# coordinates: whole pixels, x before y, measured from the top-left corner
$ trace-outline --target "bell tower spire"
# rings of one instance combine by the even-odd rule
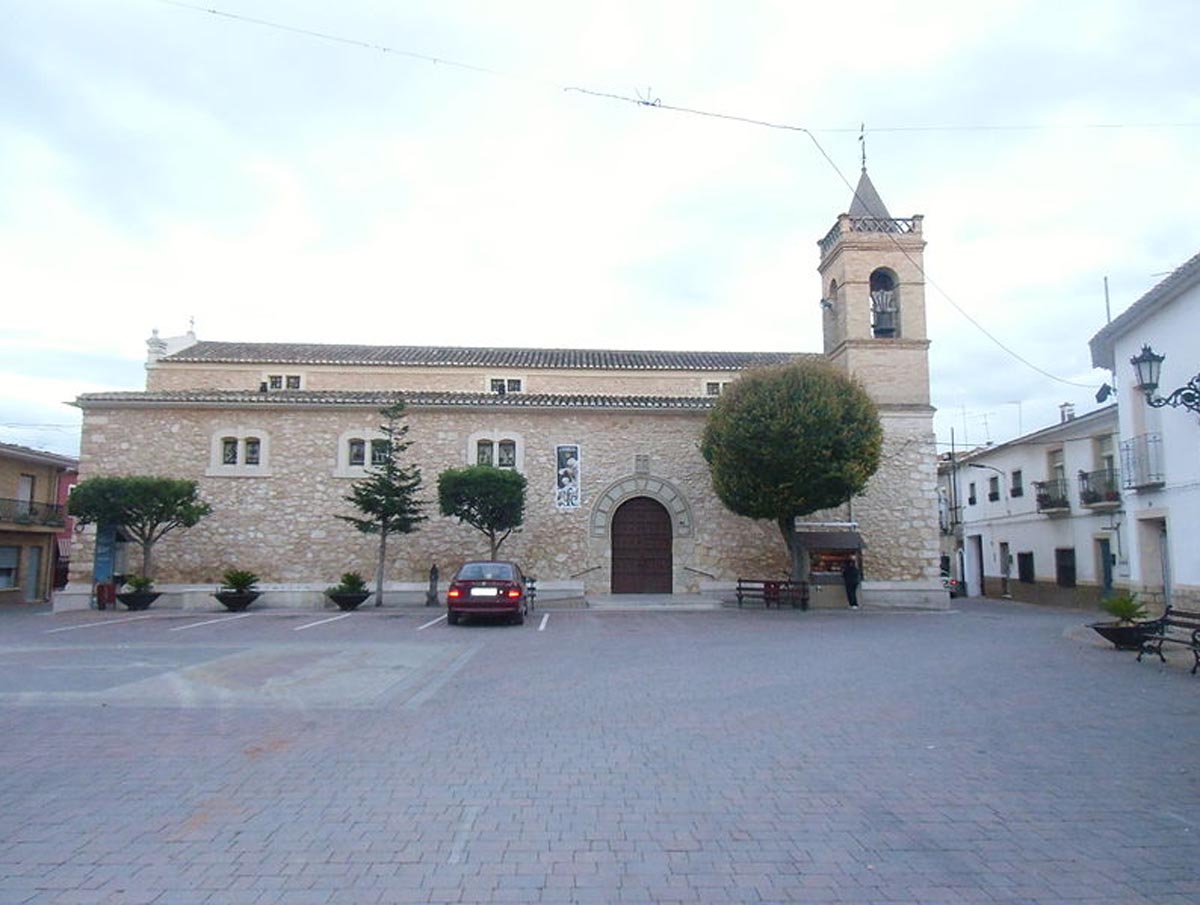
[[[859,377],[877,403],[929,405],[927,340],[924,297],[922,215],[900,218],[893,217],[863,166],[848,212],[840,215],[826,236],[819,242],[822,295],[824,352],[832,363]]]

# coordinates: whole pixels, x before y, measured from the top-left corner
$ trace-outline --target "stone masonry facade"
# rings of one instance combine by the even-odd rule
[[[947,606],[939,575],[936,479],[923,301],[921,217],[891,220],[864,173],[852,206],[820,244],[824,317],[824,353],[653,352],[200,342],[193,336],[150,340],[146,391],[85,394],[80,475],[158,474],[195,480],[214,512],[197,526],[168,535],[154,551],[159,585],[195,602],[230,566],[258,572],[274,604],[321,605],[321,591],[347,571],[374,574],[378,542],[337,518],[355,513],[345,498],[364,470],[346,450],[379,437],[381,409],[401,396],[407,402],[408,460],[422,467],[429,520],[414,534],[392,538],[385,570],[389,586],[418,593],[435,563],[447,579],[460,562],[488,555],[484,535],[436,514],[436,478],[443,469],[475,464],[478,442],[504,442],[528,482],[525,526],[506,541],[500,556],[518,560],[548,596],[607,594],[614,585],[614,516],[630,499],[649,498],[669,516],[670,589],[674,593],[729,593],[738,578],[781,578],[789,571],[787,551],[776,524],[734,516],[717,499],[699,445],[705,419],[721,389],[746,370],[807,358],[824,359],[857,379],[878,405],[885,438],[881,465],[863,494],[837,509],[806,518],[818,527],[854,527],[861,541],[866,603]],[[579,507],[558,509],[559,447],[579,448]],[[76,540],[69,592],[86,597],[93,579],[94,533],[88,530]],[[898,330],[884,337],[878,329],[878,275],[886,273]]]

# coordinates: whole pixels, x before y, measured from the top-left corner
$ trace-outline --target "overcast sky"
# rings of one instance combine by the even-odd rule
[[[1200,5],[1193,0],[873,3],[787,2],[403,2],[399,0],[202,0],[227,16],[163,0],[0,0],[0,440],[75,455],[79,412],[65,403],[84,391],[143,388],[145,343],[152,329],[211,340],[794,351],[821,350],[817,241],[849,206],[860,163],[859,123],[865,123],[869,173],[894,217],[924,214],[932,389],[939,442],[996,443],[1056,422],[1061,401],[1087,412],[1107,373],[1091,369],[1086,340],[1105,323],[1105,275],[1115,316],[1200,249]],[[803,128],[777,129],[609,99],[570,87]],[[997,346],[962,311],[1036,369]]]

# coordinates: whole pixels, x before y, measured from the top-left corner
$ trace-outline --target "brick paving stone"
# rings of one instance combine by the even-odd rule
[[[1186,761],[1200,740],[1200,692],[1186,670],[1135,659],[1077,637],[1081,613],[964,600],[952,613],[718,611],[703,613],[554,613],[545,632],[487,625],[413,632],[413,620],[344,620],[330,644],[270,634],[267,619],[240,643],[230,631],[180,642],[150,620],[107,627],[108,641],[43,633],[49,621],[0,613],[0,666],[24,694],[0,697],[0,905],[71,903],[226,905],[510,902],[560,905],[825,902],[996,905],[1191,903],[1200,900],[1200,775]],[[311,706],[220,706],[164,696],[178,668],[199,665],[219,685],[225,657],[256,647],[326,653],[348,668],[368,649],[375,683],[391,638],[399,657],[427,649],[428,674],[405,672],[395,686],[337,707],[318,697]],[[39,683],[83,664],[159,664],[154,693],[138,682],[108,686],[104,669],[83,670],[72,687],[100,682],[95,694],[61,694]]]

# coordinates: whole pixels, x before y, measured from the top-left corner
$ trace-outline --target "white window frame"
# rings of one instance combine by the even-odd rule
[[[213,432],[210,443],[210,457],[209,466],[205,473],[209,477],[269,477],[273,475],[270,466],[270,439],[268,433],[260,427],[238,425],[221,427]],[[247,464],[247,441],[258,441],[258,464]],[[226,441],[233,441],[237,462],[225,463]]]
[[[717,398],[723,394],[732,382],[731,380],[716,380],[706,379],[701,381],[701,395],[710,398]],[[715,385],[717,389],[716,393],[711,392],[711,388]]]
[[[515,431],[499,429],[489,429],[474,432],[468,437],[464,453],[466,463],[471,466],[478,465],[478,444],[482,441],[487,441],[493,443],[493,463],[495,467],[511,468],[518,472],[524,473],[525,443],[523,435]],[[501,443],[509,442],[514,445],[514,464],[510,466],[498,466]]]
[[[373,442],[387,440],[387,436],[376,427],[361,427],[343,431],[338,437],[335,467],[332,475],[337,478],[360,479],[367,476],[372,460],[371,451]],[[362,465],[355,465],[350,463],[350,450],[352,441],[361,441],[363,445],[364,460]]]

